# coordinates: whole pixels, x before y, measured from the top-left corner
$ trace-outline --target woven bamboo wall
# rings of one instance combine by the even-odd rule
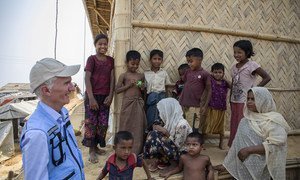
[[[207,0],[176,0],[172,1],[168,0],[131,0],[131,31],[129,47],[126,48],[138,50],[142,55],[143,60],[140,66],[140,71],[146,70],[149,66],[149,52],[155,48],[161,49],[165,55],[163,66],[169,74],[174,83],[178,78],[177,68],[180,64],[185,63],[185,53],[190,49],[194,47],[198,47],[202,49],[204,53],[203,67],[209,71],[212,64],[216,62],[222,62],[226,67],[226,77],[230,78],[229,71],[230,67],[236,63],[233,57],[233,53],[232,46],[235,41],[242,39],[248,39],[252,41],[256,54],[252,59],[260,64],[270,75],[272,80],[267,86],[273,93],[278,109],[286,118],[294,130],[300,128],[300,44],[300,1],[294,0],[287,1],[275,0],[254,1],[242,0],[215,1]],[[113,50],[117,52],[118,48]],[[116,0],[116,3],[121,1]]]

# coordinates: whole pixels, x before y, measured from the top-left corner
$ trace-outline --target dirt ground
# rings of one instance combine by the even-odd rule
[[[87,180],[95,180],[98,175],[100,171],[103,167],[106,160],[107,156],[114,152],[110,146],[106,147],[107,153],[102,156],[98,156],[99,160],[99,163],[93,164],[88,161],[88,148],[82,147],[81,142],[83,136],[77,136],[78,143],[83,153],[83,157],[85,165],[84,172],[85,170],[85,175]],[[16,143],[16,155],[12,158],[1,163],[0,164],[0,179],[6,179],[9,171],[14,171],[15,176],[21,173],[21,168],[22,164],[21,159],[22,159],[20,151]],[[206,155],[210,156],[213,165],[221,164],[223,160],[228,149],[220,150],[217,145],[211,144],[205,144],[205,150],[202,151],[202,154],[206,154]],[[300,158],[300,151],[299,153],[300,145],[300,136],[288,136],[288,159]],[[134,179],[146,179],[146,175],[142,168],[136,168],[134,174]],[[156,172],[151,175],[156,179],[163,179],[158,176],[159,172]],[[169,179],[180,179],[180,174],[174,175]],[[23,179],[22,176],[18,179]]]

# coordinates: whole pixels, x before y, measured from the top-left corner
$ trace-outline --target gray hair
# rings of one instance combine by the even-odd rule
[[[34,90],[34,92],[39,98],[41,95],[41,87],[44,85],[46,85],[48,89],[50,89],[51,90],[54,84],[54,82],[57,78],[58,77],[53,77],[49,79],[42,84],[37,88]]]

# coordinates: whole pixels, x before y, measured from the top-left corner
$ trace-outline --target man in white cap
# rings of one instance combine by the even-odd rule
[[[69,94],[76,89],[75,88],[71,81],[71,76],[75,75],[80,70],[80,65],[67,66],[57,60],[50,58],[45,58],[37,62],[32,68],[30,74],[30,84],[31,92],[34,92],[38,96],[40,100],[35,111],[26,123],[22,132],[20,145],[22,152],[22,156],[25,179],[31,180],[52,179],[84,179],[84,173],[82,156],[77,144],[72,125],[71,125],[67,109],[62,106],[69,103]]]

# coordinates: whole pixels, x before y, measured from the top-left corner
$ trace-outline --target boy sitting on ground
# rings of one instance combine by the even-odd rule
[[[164,173],[160,174],[161,177],[165,177],[165,179],[166,179],[172,175],[181,172],[183,169],[183,179],[186,180],[192,180],[196,179],[205,180],[212,180],[214,179],[213,168],[209,157],[205,155],[201,155],[200,153],[203,147],[202,147],[204,142],[203,137],[200,133],[196,132],[192,132],[187,136],[186,143],[187,153],[182,155],[181,155],[180,159],[179,164],[176,168],[166,173]]]

